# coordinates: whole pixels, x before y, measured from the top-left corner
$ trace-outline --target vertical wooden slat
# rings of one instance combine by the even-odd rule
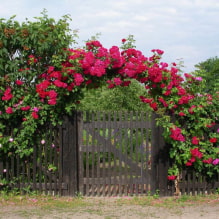
[[[93,133],[92,137],[91,152],[91,159],[92,157],[91,164],[91,185],[90,183],[91,189],[91,195],[94,196],[95,192],[94,194],[95,188],[95,181],[94,177],[95,165],[95,155],[94,148],[96,145],[95,141],[96,139],[96,127],[94,127],[93,131],[92,129]],[[93,111],[92,116],[92,121],[95,121],[95,114]]]
[[[16,168],[17,166],[16,172],[16,176],[18,180],[18,185],[17,183],[18,189],[19,191],[20,189],[21,177],[20,172],[21,174],[20,169],[21,168],[20,165],[19,158],[20,157],[16,156]]]
[[[101,188],[101,184],[100,179],[101,178],[100,173],[100,167],[101,163],[100,162],[100,156],[101,154],[100,149],[101,147],[99,143],[96,144],[98,145],[95,145],[97,149],[96,153],[96,157],[97,161],[95,162],[97,162],[96,166],[96,170],[97,176],[96,174],[97,182],[97,196],[100,196],[101,192],[100,193]],[[97,115],[97,120],[99,121],[101,120],[101,116],[99,112]]]
[[[1,160],[0,163],[0,174],[3,174],[3,168],[4,170],[3,164],[3,160]]]
[[[128,132],[131,131],[129,127],[122,129],[125,131],[124,138],[123,138],[121,151],[124,150],[125,157],[124,166],[124,193],[126,196],[128,193],[129,181],[128,177],[129,173],[129,168],[127,162],[128,152],[126,146],[125,144],[124,146],[124,142],[128,142],[129,140],[128,136]],[[128,121],[128,117],[127,112],[124,112],[124,121]]]
[[[155,194],[156,190],[157,189],[159,188],[158,175],[158,170],[157,165],[159,161],[158,156],[159,149],[156,141],[158,133],[158,129],[156,129],[155,118],[155,114],[152,114],[151,127],[151,141],[152,139],[151,144],[152,142],[151,149],[151,180],[150,178],[151,192],[153,194]]]
[[[114,147],[114,146],[111,140],[111,114],[109,111],[107,114],[107,134],[106,138],[110,143],[110,145],[108,147],[108,177],[109,181],[108,188],[108,196],[112,196],[113,192],[112,181],[113,183],[114,171],[114,166],[112,165],[114,165],[113,161],[114,163],[112,152],[112,147]]]
[[[162,133],[163,131],[161,127],[157,127],[158,131],[158,135],[157,137],[159,148],[159,177],[158,175],[159,186],[158,191],[159,189],[159,193],[161,196],[165,196],[168,195],[168,191],[167,187],[168,183],[167,179],[169,164],[169,149],[167,145],[165,144],[164,139],[162,136]]]
[[[5,171],[6,176],[6,180],[9,181],[10,180],[9,175],[9,170],[10,172],[9,167],[9,160],[6,160],[5,170],[6,172]]]
[[[79,170],[79,180],[78,178],[79,186],[79,192],[83,195],[84,184],[83,181],[84,172],[83,157],[83,152],[82,152],[80,147],[83,145],[83,123],[84,125],[83,120],[84,115],[81,111],[79,114],[78,112],[78,147],[79,149],[78,154]]]
[[[138,166],[139,167],[140,167],[142,171],[142,163],[140,161],[140,157],[142,153],[140,153],[142,148],[142,131],[141,127],[136,127],[136,130],[135,137],[137,141],[138,142],[140,138],[140,144],[138,143],[136,144],[135,149],[133,156],[135,158],[136,162],[136,166],[134,170],[135,172],[135,186],[133,192],[136,196],[137,195],[139,194],[139,190],[141,186],[140,186],[142,178],[141,172],[139,176]],[[141,117],[142,116],[138,114],[140,113],[136,113],[136,121],[140,121]]]
[[[57,172],[56,170],[54,174],[55,179],[54,184],[54,194],[57,195],[62,193],[58,193],[60,192],[58,191],[60,178],[59,177],[59,170],[61,169],[59,163],[58,153],[59,153],[58,151],[60,147],[60,145],[58,141],[57,140],[59,132],[58,134],[57,129],[57,127],[53,127],[54,129],[54,139],[52,140],[54,140],[53,144],[54,142],[53,154],[54,164],[57,168]]]
[[[145,168],[144,170],[145,164],[145,143],[146,145],[145,138],[146,138],[145,134],[145,130],[144,125],[142,128],[142,125],[139,125],[138,128],[138,134],[137,139],[139,140],[140,138],[140,144],[137,151],[140,156],[138,156],[138,166],[139,166],[141,171],[140,172],[138,175],[138,185],[137,185],[135,193],[136,195],[143,194],[144,190],[145,176]],[[143,113],[141,112],[138,117],[138,121],[144,121],[145,119]],[[147,123],[143,124],[146,125],[146,124]]]
[[[64,195],[64,190],[62,190],[62,183],[65,183],[63,179],[63,165],[62,167],[63,161],[63,131],[65,123],[61,125],[58,128],[58,134],[59,150],[58,148],[59,152],[59,168],[58,173],[59,177],[59,181],[58,185],[59,189],[59,193],[60,195]]]
[[[181,183],[180,187],[181,189],[181,195],[187,194],[186,193],[186,188],[185,177],[186,173],[184,169],[181,174]]]
[[[33,146],[33,171],[32,169],[33,175],[33,190],[34,190],[38,189],[36,187],[36,176],[37,162],[37,154],[36,156],[37,152],[37,147],[35,143]]]
[[[117,195],[117,179],[118,172],[117,167],[117,162],[118,164],[117,160],[117,158],[118,160],[117,155],[115,151],[113,154],[113,176],[114,174],[113,181],[113,190],[112,192],[114,196]],[[113,127],[111,123],[111,125],[109,138],[112,139],[111,141],[114,148],[118,148],[116,146],[117,142],[115,138],[115,130],[118,128],[115,126],[116,118],[116,112],[113,112],[111,115],[111,119],[110,119],[113,123]],[[114,131],[114,135],[113,133]]]
[[[151,167],[151,149],[152,145],[151,138],[150,133],[151,135],[151,125],[150,127],[151,121],[150,114],[146,112],[145,114],[144,112],[145,121],[146,119],[145,123],[145,127],[143,128],[144,132],[143,133],[145,132],[145,139],[146,155],[146,168],[145,172],[146,171],[145,175],[146,181],[146,188],[147,192],[149,191],[150,187],[149,182]]]
[[[48,156],[49,164],[50,164],[54,165],[52,149],[53,139],[53,131],[50,127],[50,135],[48,139],[49,139],[49,145],[47,147],[48,152]],[[47,170],[49,171],[48,174],[49,188],[48,187],[49,191],[50,196],[52,193],[52,175],[54,171],[52,170]]]
[[[134,124],[133,117],[133,112],[129,112],[128,117],[128,118],[130,122],[130,129],[129,127],[130,133],[130,140],[129,138],[130,145],[130,149],[129,154],[127,154],[129,158],[135,162],[137,166],[137,162],[134,161],[133,158],[134,145],[133,138],[135,128],[133,128]],[[128,194],[133,195],[133,188],[135,185],[133,182],[133,178],[134,172],[132,171],[134,171],[132,167],[130,167],[128,172],[128,176],[131,178],[127,181],[129,181],[128,190]],[[135,143],[135,149],[137,146],[135,141]]]
[[[44,177],[43,184],[41,185],[45,185],[43,187],[45,188],[45,192],[46,196],[48,194],[47,181],[48,183],[47,179],[48,175],[44,173],[47,173],[48,171],[48,164],[49,166],[48,161],[48,148],[49,140],[50,139],[46,140],[45,145],[42,145],[42,146],[44,153],[44,167],[41,168],[44,168],[43,175],[43,179]]]
[[[14,155],[11,155],[10,158],[11,168],[10,172],[11,170],[11,179],[14,179],[15,175],[15,159]]]
[[[187,182],[187,195],[190,195],[191,189],[191,176],[192,176],[191,172],[188,171],[187,176],[188,177]]]
[[[38,147],[39,149],[38,153],[39,151],[39,161],[38,166],[39,166],[38,170],[39,178],[39,191],[42,192],[43,191],[42,188],[42,177],[43,179],[42,171],[42,167],[43,159],[42,155],[43,149],[42,144],[41,146],[40,142]]]
[[[106,177],[107,172],[106,167],[106,155],[107,153],[106,146],[107,148],[106,141],[104,141],[103,148],[103,169],[102,173],[103,187],[103,196],[105,196],[107,192],[106,190],[107,190],[106,180],[107,176]],[[103,119],[103,136],[107,135],[106,134],[106,113],[105,115],[102,111],[102,115],[101,115]]]
[[[85,150],[86,156],[85,164],[86,172],[86,194],[88,197],[89,193],[89,180],[88,182],[89,178],[89,152],[88,147],[89,149],[89,143],[90,139],[89,137],[89,133],[90,132],[86,131],[86,152]],[[88,111],[86,115],[87,122],[90,122],[90,119],[91,115]],[[89,130],[90,128],[90,126],[86,128]]]
[[[32,157],[27,157],[26,160],[26,170],[27,174],[25,182],[27,179],[27,187],[28,185],[31,189],[31,181],[32,183],[31,176],[31,165],[30,158]]]
[[[21,162],[21,194],[24,195],[25,193],[24,186],[25,188],[25,162]]]
[[[52,150],[51,149],[52,153],[52,160],[56,169],[53,173],[52,176],[52,181],[51,181],[54,186],[52,186],[53,191],[52,189],[54,195],[58,195],[59,193],[58,194],[58,189],[59,175],[58,177],[59,169],[58,156],[57,157],[58,153],[58,145],[56,139],[57,132],[55,128],[56,127],[52,127],[54,128],[52,145],[51,144]]]
[[[124,178],[124,173],[123,168],[124,170],[124,165],[118,153],[119,166],[118,171],[119,169],[119,179],[118,188],[119,192],[118,190],[120,196],[122,196],[123,188],[124,188],[123,184]],[[118,122],[117,129],[116,129],[118,133],[118,139],[117,137],[118,143],[118,147],[121,152],[122,150],[122,143],[123,139],[122,132],[122,127],[119,131],[120,126],[119,128],[119,122],[122,121],[122,112],[118,112],[118,118],[117,116]]]
[[[197,182],[197,194],[200,195],[201,191],[201,176],[199,173],[197,180],[196,184]]]

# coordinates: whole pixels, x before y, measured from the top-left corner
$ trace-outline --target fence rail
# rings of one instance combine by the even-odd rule
[[[0,157],[0,190],[7,189],[15,189],[24,193],[31,191],[38,191],[42,193],[67,196],[73,196],[79,192],[83,195],[90,196],[133,195],[144,195],[158,193],[163,196],[170,196],[175,194],[175,185],[167,180],[167,173],[170,161],[169,158],[169,147],[164,141],[162,137],[162,129],[156,126],[156,115],[145,112],[112,112],[108,113],[100,112],[74,112],[73,117],[64,117],[62,126],[54,127],[48,126],[46,134],[39,131],[36,135],[36,143],[32,145],[33,153],[29,156],[20,158],[12,152]],[[209,194],[217,191],[219,187],[219,174],[211,182],[204,177],[188,170],[184,170],[180,177],[179,184],[181,194]]]

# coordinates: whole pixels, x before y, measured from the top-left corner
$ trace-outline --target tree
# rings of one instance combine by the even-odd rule
[[[84,98],[83,98],[78,106],[78,109],[83,110],[89,110],[94,111],[98,110],[109,111],[147,111],[151,109],[145,104],[146,103],[141,102],[139,97],[143,95],[146,95],[146,91],[143,85],[138,82],[135,80],[131,80],[131,84],[127,87],[122,87],[118,86],[112,89],[109,89],[105,86],[102,87],[97,89],[92,89],[86,90],[84,88]]]
[[[203,77],[201,78],[205,81],[205,85],[204,92],[205,92],[213,94],[217,91],[219,91],[219,59],[216,55],[216,57],[210,58],[205,61],[201,62],[194,66],[198,69],[196,71],[195,69],[194,75],[197,77]]]

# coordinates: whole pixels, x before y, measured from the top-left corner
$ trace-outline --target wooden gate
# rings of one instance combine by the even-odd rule
[[[154,136],[153,130],[155,126],[155,122],[154,118],[151,118],[152,114],[145,112],[138,113],[131,112],[129,113],[125,112],[101,113],[103,112],[87,113],[89,112],[83,114],[82,124],[78,133],[79,135],[79,190],[81,194],[89,196],[90,195],[104,195],[102,196],[111,195],[146,194],[150,192],[152,188],[152,172],[151,159],[152,147],[155,138],[151,138]]]

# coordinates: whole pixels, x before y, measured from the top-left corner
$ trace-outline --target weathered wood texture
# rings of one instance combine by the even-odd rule
[[[170,162],[169,157],[169,147],[164,141],[161,128],[156,126],[156,115],[148,112],[74,112],[72,117],[63,117],[63,125],[55,128],[48,125],[48,131],[43,139],[36,138],[36,142],[33,146],[33,153],[27,157],[20,158],[13,153],[7,154],[1,157],[0,164],[0,189],[17,189],[24,193],[36,191],[41,193],[68,196],[74,196],[80,193],[86,196],[100,196],[145,195],[158,193],[162,196],[166,196],[173,195],[175,191],[173,183],[167,181],[167,173]],[[179,183],[181,194],[207,194],[216,192],[219,187],[219,177],[217,176],[212,180],[208,180],[204,177],[193,172],[189,172],[185,170],[181,174]]]

